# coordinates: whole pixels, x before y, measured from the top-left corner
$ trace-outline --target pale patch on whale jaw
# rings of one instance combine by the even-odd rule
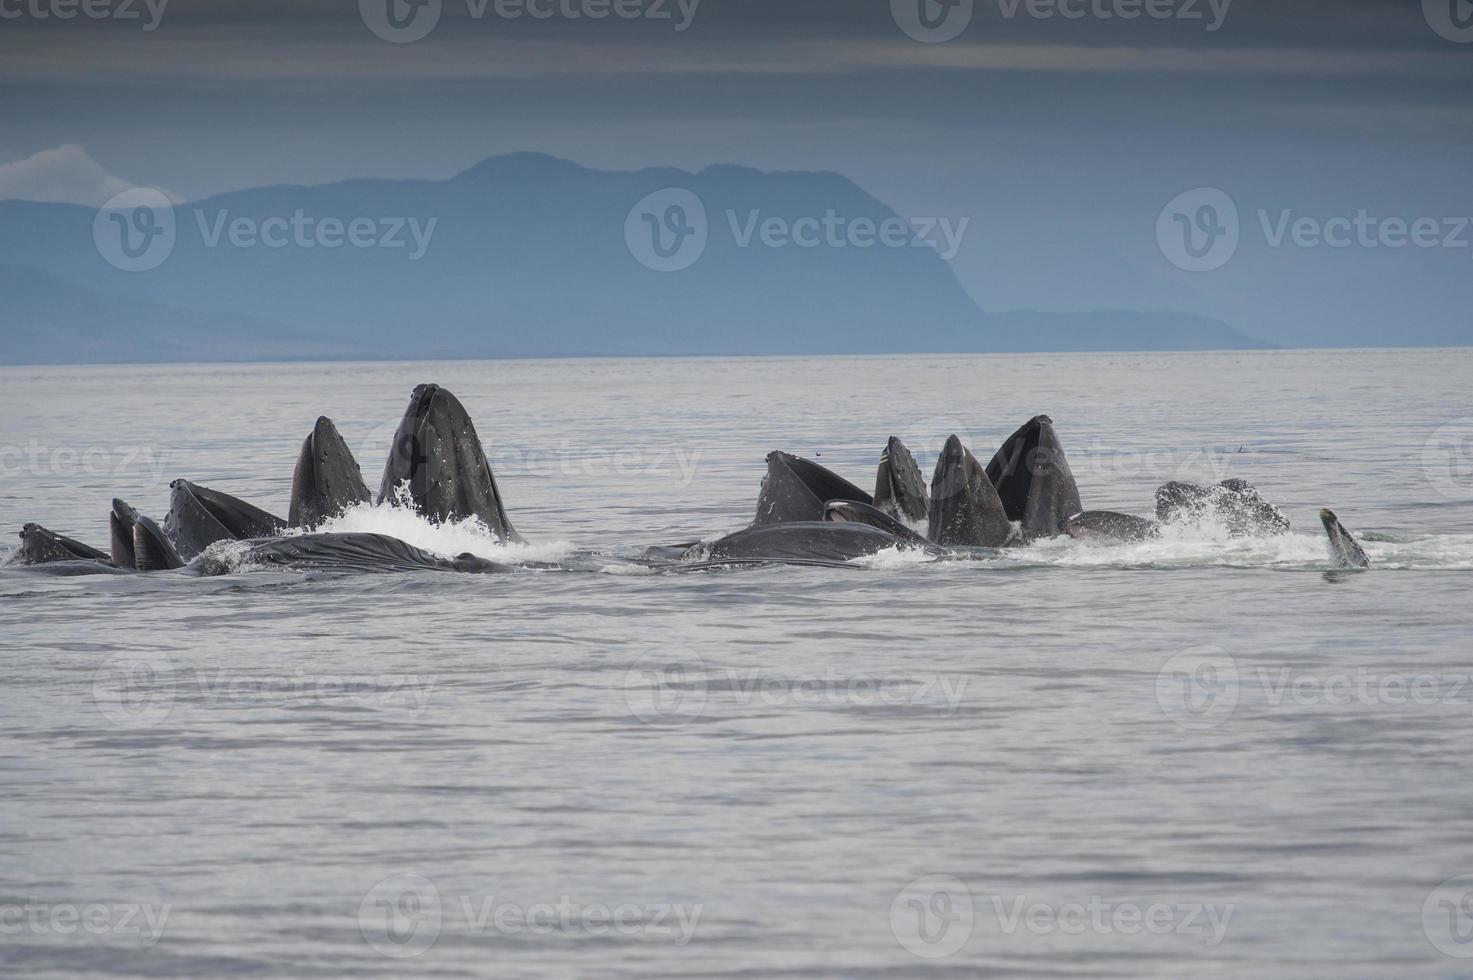
[[[1341,524],[1337,516],[1327,508],[1320,511],[1320,518],[1327,535],[1330,557],[1341,569],[1365,569],[1371,566],[1370,559],[1353,535]]]
[[[931,543],[899,520],[876,507],[853,501],[831,501],[826,505],[823,520],[827,522],[865,524],[879,529],[895,537],[906,545],[913,548],[929,548]]]
[[[913,455],[900,439],[892,436],[880,458],[873,501],[876,508],[902,521],[918,522],[928,520],[930,501],[921,470]]]

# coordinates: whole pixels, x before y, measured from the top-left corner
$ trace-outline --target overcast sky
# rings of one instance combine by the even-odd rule
[[[1397,318],[1473,344],[1473,248],[1336,249],[1269,242],[1283,216],[1434,218],[1442,228],[1473,212],[1473,4],[1458,0],[971,0],[578,0],[153,0],[0,0],[0,196],[91,201],[129,183],[157,186],[184,200],[248,186],[369,176],[445,178],[491,154],[536,149],[608,169],[729,163],[841,172],[904,214],[972,219],[970,235],[952,265],[984,309],[1175,309],[1221,317],[1246,332],[1280,342],[1394,342]],[[1224,268],[1193,273],[1161,254],[1157,218],[1173,197],[1196,188],[1221,188],[1241,212],[1241,249]]]

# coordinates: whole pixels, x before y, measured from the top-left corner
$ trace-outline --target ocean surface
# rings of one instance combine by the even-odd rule
[[[471,527],[436,527],[391,508],[349,513],[337,528],[383,530],[442,553],[545,562],[587,550],[611,556],[604,572],[335,576],[246,570],[207,579],[174,574],[64,578],[0,569],[0,976],[139,977],[1456,977],[1473,970],[1473,350],[1437,351],[0,368],[0,528],[33,521],[105,548],[111,497],[162,519],[172,478],[185,477],[285,514],[295,456],[319,414],[334,418],[376,489],[392,433],[417,382],[449,386],[474,416],[524,546],[503,549]],[[1047,540],[993,561],[932,561],[890,553],[843,568],[769,567],[675,575],[641,574],[612,559],[647,546],[708,539],[750,521],[768,450],[810,455],[866,488],[888,436],[902,436],[929,472],[944,437],[957,432],[984,461],[1019,423],[1051,414],[1089,507],[1149,515],[1160,483],[1247,478],[1294,521],[1287,537],[1241,540],[1204,526],[1133,546]],[[1326,505],[1360,536],[1375,565],[1366,573],[1333,570],[1316,514]]]

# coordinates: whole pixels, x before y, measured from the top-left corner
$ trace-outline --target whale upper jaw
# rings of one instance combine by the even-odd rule
[[[948,438],[938,459],[931,488],[927,538],[939,545],[948,546],[1001,547],[1009,543],[1013,535],[1013,528],[995,488],[980,464],[955,434]]]
[[[1371,564],[1370,559],[1353,535],[1343,526],[1335,513],[1326,507],[1320,510],[1319,515],[1327,536],[1331,558],[1342,568],[1369,568]]]
[[[380,487],[380,503],[393,501],[401,487],[406,488],[411,505],[424,517],[439,524],[477,518],[501,541],[522,542],[505,511],[496,481],[475,428],[464,406],[447,390],[431,383],[417,386],[394,437]]]
[[[311,530],[328,520],[340,516],[352,506],[372,502],[371,495],[363,479],[359,465],[331,419],[324,416],[318,419],[312,432],[304,442],[293,476],[288,522],[290,526]]]

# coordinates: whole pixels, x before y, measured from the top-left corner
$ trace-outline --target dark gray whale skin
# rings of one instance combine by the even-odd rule
[[[1060,529],[1069,536],[1076,539],[1133,542],[1148,540],[1160,536],[1160,526],[1157,522],[1127,514],[1105,511],[1089,511],[1071,517],[1062,522]]]
[[[1322,509],[1319,514],[1323,526],[1327,534],[1331,558],[1342,568],[1370,568],[1371,561],[1354,537],[1341,523],[1336,515],[1330,509]]]
[[[288,522],[294,528],[314,529],[325,521],[339,516],[352,506],[372,502],[372,497],[363,479],[359,465],[331,420],[325,416],[318,419],[311,434],[305,440],[294,471]]]
[[[171,483],[171,506],[163,526],[166,535],[185,562],[191,561],[217,540],[242,540],[277,535],[288,527],[285,521],[233,496],[180,479]]]
[[[839,565],[892,548],[904,547],[906,543],[893,535],[867,524],[817,521],[813,522],[787,522],[749,527],[708,545],[699,545],[687,552],[686,560],[716,563],[726,560]]]
[[[133,542],[134,528],[138,520],[138,515],[135,509],[119,498],[113,498],[109,520],[111,558],[116,566],[127,569],[136,569],[136,554]]]
[[[222,557],[206,554],[190,566],[203,575],[228,574],[247,566],[267,566],[292,570],[373,573],[436,571],[481,574],[513,572],[515,567],[466,554],[453,559],[442,558],[391,536],[369,533],[325,533],[246,541],[246,551]]]
[[[892,436],[880,458],[873,501],[876,508],[894,517],[911,521],[927,520],[929,512],[929,499],[921,470],[913,455],[900,439]]]
[[[1019,522],[1025,541],[1057,535],[1064,519],[1084,511],[1075,479],[1049,416],[1039,415],[1030,420],[1004,442],[987,466],[987,476],[997,491],[1009,520]]]
[[[407,484],[410,500],[418,513],[437,523],[478,518],[502,541],[522,542],[506,514],[497,484],[472,421],[462,404],[447,390],[431,383],[417,386],[394,437],[380,487],[380,504],[391,501],[399,487]]]
[[[1255,487],[1240,479],[1229,479],[1211,487],[1175,482],[1165,484],[1156,491],[1157,518],[1163,523],[1200,521],[1209,516],[1222,522],[1232,536],[1278,535],[1290,530],[1290,522],[1277,507],[1266,501]]]
[[[38,566],[59,563],[89,563],[109,567],[113,564],[107,554],[73,539],[34,523],[27,523],[20,532],[21,547],[10,557],[9,564],[25,566]]]
[[[868,524],[890,534],[912,547],[930,548],[932,543],[889,514],[875,507],[854,501],[831,501],[826,505],[823,519],[827,522]]]
[[[132,532],[136,571],[147,572],[179,569],[186,564],[162,529],[150,518],[138,514]]]
[[[998,494],[980,464],[955,434],[948,438],[938,459],[931,490],[927,537],[937,545],[1000,548],[1009,542],[1013,531]]]
[[[781,451],[774,451],[767,456],[767,471],[761,486],[753,527],[786,522],[822,522],[825,503],[834,500],[851,500],[873,505],[873,497],[821,465],[806,459]]]

